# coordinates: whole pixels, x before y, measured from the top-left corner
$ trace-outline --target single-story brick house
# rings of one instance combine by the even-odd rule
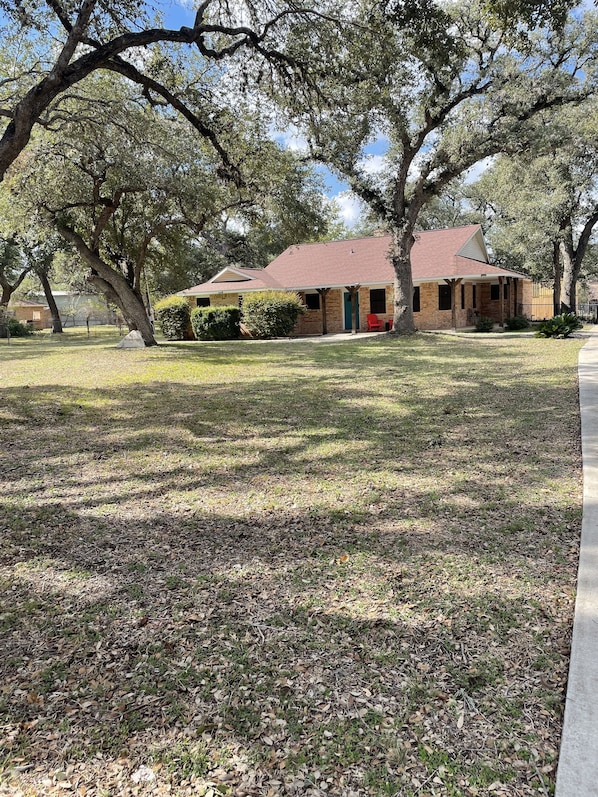
[[[330,242],[292,245],[263,269],[226,267],[207,282],[180,292],[194,306],[242,305],[243,293],[268,289],[285,289],[300,293],[308,311],[300,318],[294,331],[296,335],[335,333],[353,330],[368,331],[367,316],[374,313],[385,327],[392,321],[394,272],[388,256],[391,244],[390,235]],[[490,317],[500,324],[507,317],[521,314],[523,305],[531,301],[532,282],[524,275],[490,265],[481,226],[471,225],[457,228],[419,232],[412,250],[412,269],[414,288],[413,307],[416,327],[420,329],[458,328],[473,325],[479,316]]]

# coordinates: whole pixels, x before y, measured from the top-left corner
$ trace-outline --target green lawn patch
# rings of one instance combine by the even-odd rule
[[[70,332],[0,345],[0,422],[3,456],[0,508],[0,786],[10,793],[149,794],[312,795],[316,796],[552,794],[566,683],[581,516],[581,473],[576,368],[581,341],[502,336],[415,335],[405,340],[355,338],[342,343],[241,341],[170,343],[144,350],[116,350],[117,330],[92,331],[92,337]]]

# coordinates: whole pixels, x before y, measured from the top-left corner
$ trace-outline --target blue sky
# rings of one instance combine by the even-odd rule
[[[319,165],[316,169],[323,179],[326,195],[337,202],[342,219],[348,226],[352,226],[359,218],[361,211],[358,201],[350,193],[347,183],[339,179],[329,169]],[[165,0],[162,7],[165,18],[165,23],[168,27],[177,28],[183,25],[192,25],[194,20],[193,1],[189,0],[185,3],[179,3],[174,0]],[[300,137],[292,133],[283,133],[274,133],[275,139],[283,146],[287,146],[291,149],[301,149]],[[382,155],[386,147],[384,139],[373,143],[367,150],[367,154],[373,157]]]

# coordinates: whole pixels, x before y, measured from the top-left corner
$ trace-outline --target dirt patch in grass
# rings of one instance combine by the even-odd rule
[[[576,373],[579,341],[487,340],[425,335],[403,341],[386,338],[342,343],[173,344],[150,350],[116,351],[108,338],[25,341],[0,350],[0,423],[3,457],[0,515],[0,793],[106,795],[150,794],[237,795],[533,795],[553,793],[566,681],[581,517],[581,483]]]

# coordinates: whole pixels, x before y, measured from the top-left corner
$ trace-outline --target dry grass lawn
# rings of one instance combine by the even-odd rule
[[[76,334],[0,343],[0,424],[2,444],[0,526],[0,795],[183,795],[397,797],[493,795],[549,795],[553,793],[568,663],[581,515],[581,482],[576,367],[581,340],[538,340],[532,337],[419,335],[404,341],[386,337],[325,344],[312,341],[167,344],[151,350],[115,350],[113,333],[99,331],[90,339]]]

